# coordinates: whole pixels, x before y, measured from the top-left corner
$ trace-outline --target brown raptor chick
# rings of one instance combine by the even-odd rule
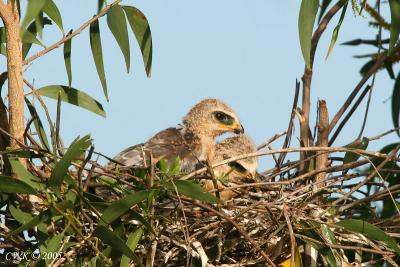
[[[245,183],[253,182],[256,176],[256,171],[258,163],[256,157],[249,157],[213,168],[214,175],[221,180],[217,182],[218,189]],[[251,139],[246,134],[242,134],[237,136],[231,137],[224,140],[216,145],[216,149],[215,156],[212,162],[214,164],[224,160],[250,153],[257,152],[257,148]],[[219,193],[221,200],[228,200],[238,195],[234,190],[224,190]],[[212,180],[206,180],[203,184],[203,188],[207,191],[215,190],[214,184]]]
[[[227,132],[243,133],[243,128],[237,115],[231,108],[219,100],[210,98],[203,100],[194,106],[183,119],[182,125],[175,128],[168,128],[151,137],[147,142],[130,147],[118,154],[114,159],[121,164],[119,170],[146,167],[150,166],[150,158],[153,158],[153,165],[163,158],[169,165],[179,156],[181,163],[181,170],[186,172],[194,170],[200,161],[212,161],[214,157],[215,145],[215,138]],[[117,164],[109,162],[106,167],[109,168],[115,168]]]

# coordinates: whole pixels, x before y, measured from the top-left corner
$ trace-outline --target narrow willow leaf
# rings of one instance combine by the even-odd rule
[[[341,15],[339,19],[339,21],[333,32],[330,45],[328,49],[328,51],[325,60],[328,58],[337,40],[338,35],[344,18],[345,17],[346,9],[347,11],[348,2],[343,6]]]
[[[189,197],[198,200],[210,203],[217,203],[221,201],[216,197],[209,193],[203,191],[200,185],[192,182],[188,180],[177,180],[173,182],[175,185],[177,189],[178,193]],[[171,184],[168,184],[167,187],[170,191],[175,192],[174,186],[171,181]]]
[[[101,82],[104,94],[107,100],[108,101],[109,101],[107,89],[107,85],[104,67],[103,58],[102,47],[100,34],[99,23],[97,19],[95,22],[91,24],[90,29],[90,41],[91,49],[96,68],[99,78]]]
[[[46,0],[46,2],[43,8],[43,12],[47,14],[51,19],[51,20],[55,22],[63,34],[64,34],[64,32],[61,14],[57,6],[53,1],[54,0]]]
[[[29,213],[24,212],[21,210],[12,205],[10,205],[9,208],[9,210],[13,218],[17,220],[19,223],[24,224],[25,224],[33,218],[33,215]]]
[[[18,178],[33,188],[37,190],[43,190],[45,189],[44,184],[41,183],[40,179],[29,172],[22,164],[17,157],[9,156],[9,160],[13,171],[17,176]]]
[[[42,10],[45,5],[47,0],[29,0],[28,3],[25,16],[22,22],[21,26],[22,30],[21,29],[22,35],[23,35],[26,29],[30,22],[36,18]]]
[[[71,145],[65,154],[60,160],[60,161],[55,164],[54,168],[50,177],[49,183],[54,187],[56,187],[60,185],[67,174],[68,169],[73,161],[85,151],[91,144],[90,135],[86,135]]]
[[[37,133],[39,137],[41,143],[44,149],[50,151],[50,148],[46,133],[44,129],[43,125],[39,116],[35,108],[28,99],[29,98],[25,98],[25,101],[31,116],[34,120],[33,122]]]
[[[37,35],[38,35],[41,40],[43,36],[42,34],[44,25],[43,26],[43,21],[44,17],[43,16],[43,12],[41,12],[43,11],[39,12],[38,16],[35,18],[34,23],[37,30]]]
[[[369,139],[364,137],[360,140],[358,140],[350,144],[345,146],[346,147],[348,148],[359,149],[365,150],[368,146],[369,142]],[[352,152],[346,152],[344,157],[343,164],[354,162],[360,157],[360,155]]]
[[[123,54],[126,64],[127,72],[129,72],[130,66],[130,51],[129,40],[125,15],[123,10],[121,6],[115,5],[108,11],[107,16],[107,23],[109,28],[117,42]]]
[[[138,258],[132,251],[125,243],[125,242],[110,230],[106,227],[102,225],[98,225],[94,231],[93,236],[98,238],[104,243],[110,246],[113,250],[125,255],[136,262],[136,263],[140,263],[140,261]]]
[[[130,6],[123,6],[125,13],[131,28],[135,35],[137,41],[140,47],[145,68],[147,76],[150,76],[151,72],[152,60],[152,37],[150,27],[148,22],[145,16],[141,11],[134,7]]]
[[[22,37],[22,42],[25,43],[30,43],[39,45],[43,47],[45,47],[40,40],[37,39],[31,32],[27,31],[26,30]]]
[[[67,86],[55,85],[51,85],[49,86],[43,87],[35,91],[37,94],[51,98],[57,100],[58,98],[58,94],[61,93],[61,101],[69,103],[75,105],[93,112],[105,118],[106,114],[101,104],[97,101],[85,93],[79,90]]]
[[[126,245],[134,252],[137,246],[137,245],[141,238],[143,234],[143,229],[140,227],[137,229],[128,236],[128,241],[127,239]],[[128,267],[130,262],[130,260],[127,256],[123,255],[121,259],[120,267]]]
[[[51,214],[49,209],[44,211],[34,217],[30,220],[28,222],[9,233],[8,236],[12,236],[16,234],[20,233],[24,231],[32,228],[43,222],[48,220],[49,219]]]
[[[304,60],[306,65],[310,67],[311,61],[310,57],[311,41],[313,28],[315,20],[319,5],[319,0],[302,0],[299,15],[298,21],[298,25],[300,44]]]
[[[325,12],[327,9],[329,5],[332,1],[333,0],[322,0],[322,2],[320,10],[318,20],[318,24],[321,21],[322,17],[325,13]]]
[[[101,217],[101,221],[106,224],[110,224],[111,223],[125,213],[133,206],[143,201],[147,198],[151,191],[144,190],[146,191],[139,191],[126,196],[122,199],[114,202],[104,211]]]
[[[394,86],[391,100],[392,116],[394,127],[397,128],[399,127],[399,123],[400,105],[400,72],[397,76]],[[398,130],[397,129],[397,133],[400,137],[400,131]]]
[[[385,68],[387,71],[390,78],[394,80],[395,78],[395,76],[393,68],[393,63],[387,60],[384,61]]]
[[[103,0],[98,0],[98,13],[102,10],[105,3],[105,1]]]
[[[390,37],[390,40],[388,53],[389,55],[392,51],[398,39],[400,30],[400,1],[398,0],[389,0],[389,3],[391,15]]]
[[[0,43],[0,54],[4,56],[6,56],[6,48],[4,44]]]
[[[19,179],[7,176],[0,175],[0,192],[3,193],[16,193],[29,194],[36,195],[37,191],[29,185],[23,181]]]
[[[64,43],[64,50],[63,48],[64,59],[66,70],[68,78],[68,83],[70,87],[71,85],[72,79],[71,60],[71,50],[72,38],[70,39]],[[72,30],[71,29],[67,36],[71,34],[72,32]]]
[[[52,23],[48,18],[44,17],[41,18],[41,23],[37,25],[37,24],[33,22],[28,26],[27,31],[28,32],[33,33],[31,34],[35,37],[38,31],[38,27],[42,27],[42,29],[39,29],[42,31],[44,26],[47,25],[51,25]],[[25,59],[32,45],[32,43],[28,42],[24,42],[22,46],[22,48],[23,58]],[[28,38],[32,38],[32,35],[31,37]]]
[[[400,248],[399,246],[394,239],[387,235],[384,231],[377,227],[367,222],[361,220],[351,219],[346,219],[348,220],[343,220],[336,223],[334,224],[336,225],[344,228],[349,231],[359,233],[369,237],[376,240],[384,242],[387,245],[392,249],[398,254],[400,255]]]

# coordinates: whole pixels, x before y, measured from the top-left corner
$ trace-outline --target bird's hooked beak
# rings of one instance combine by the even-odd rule
[[[241,122],[237,122],[233,124],[232,127],[233,130],[235,134],[244,134],[244,127],[239,123]]]

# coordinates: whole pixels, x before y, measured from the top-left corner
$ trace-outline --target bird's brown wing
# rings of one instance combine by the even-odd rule
[[[196,156],[195,147],[191,146],[190,140],[185,140],[180,131],[180,129],[174,128],[169,128],[158,133],[147,141],[146,143],[141,144],[130,147],[119,153],[114,159],[114,160],[127,167],[132,168],[150,167],[150,155],[152,156],[154,164],[163,158],[168,165],[175,161],[178,156],[181,161],[181,171],[190,171],[194,169],[198,163]],[[109,165],[107,166],[113,166],[113,164]]]

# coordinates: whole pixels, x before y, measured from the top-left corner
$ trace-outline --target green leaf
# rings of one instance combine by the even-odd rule
[[[130,194],[119,200],[112,203],[103,213],[100,220],[103,222],[101,223],[109,224],[111,223],[125,213],[133,206],[143,201],[147,198],[151,191],[145,190],[144,191],[140,191]]]
[[[36,90],[37,94],[51,98],[57,100],[58,98],[58,94],[61,93],[61,100],[68,103],[75,105],[93,112],[105,118],[106,114],[101,104],[97,101],[85,93],[74,88],[66,86],[58,85],[49,85],[51,86],[46,86]]]
[[[322,17],[324,14],[329,5],[332,1],[333,0],[322,0],[322,2],[319,14],[318,23],[321,21]]]
[[[98,225],[94,231],[93,236],[98,238],[104,243],[108,245],[114,250],[127,256],[131,259],[138,263],[141,261],[138,258],[132,251],[124,242],[124,241],[117,236],[113,232],[103,225]]]
[[[368,146],[369,142],[369,139],[364,137],[360,140],[357,140],[351,144],[344,146],[348,148],[359,149],[365,150]],[[344,157],[343,164],[350,163],[356,161],[360,156],[361,155],[351,152],[346,152],[345,156]]]
[[[25,43],[30,43],[39,45],[43,47],[45,47],[35,36],[35,35],[28,31],[25,31],[22,37],[22,42]]]
[[[130,51],[128,34],[126,20],[124,12],[121,6],[115,5],[108,11],[107,16],[107,23],[109,28],[117,42],[123,54],[126,64],[127,72],[129,72],[130,66]]]
[[[389,55],[392,51],[398,39],[400,30],[400,0],[389,0],[389,3],[391,15],[390,37],[390,40],[388,53]]]
[[[130,6],[123,6],[125,13],[132,30],[134,33],[137,41],[140,47],[145,68],[147,76],[150,76],[151,72],[152,60],[152,37],[150,27],[148,22],[145,16],[141,11],[134,7]]]
[[[98,12],[96,13],[98,13],[102,10],[105,3],[105,1],[103,0],[98,0]]]
[[[315,20],[319,5],[319,0],[302,0],[299,14],[298,23],[299,34],[300,44],[304,60],[306,65],[310,68],[311,61],[310,57],[311,41],[313,28]]]
[[[26,224],[28,221],[32,220],[33,217],[34,216],[29,213],[24,212],[21,210],[12,205],[10,205],[9,208],[9,210],[13,218],[17,220],[18,222],[22,224]]]
[[[30,220],[28,222],[9,233],[8,236],[11,236],[22,232],[26,230],[30,229],[43,222],[48,220],[49,219],[51,214],[49,209],[44,211],[34,217]]]
[[[333,32],[330,45],[328,49],[328,51],[325,60],[328,58],[335,44],[336,43],[340,28],[342,24],[343,20],[344,19],[348,4],[348,2],[345,2],[347,3],[343,6],[341,16],[340,15],[339,21]]]
[[[398,128],[399,127],[399,123],[400,105],[400,71],[399,74],[397,76],[394,86],[391,100],[392,116],[393,124],[395,128]],[[397,129],[397,133],[400,137],[400,131],[398,130]]]
[[[4,56],[8,56],[6,54],[6,48],[4,44],[2,43],[0,43],[0,54]]]
[[[126,245],[134,252],[137,246],[137,245],[141,238],[143,234],[143,229],[140,227],[137,229],[128,236],[128,241],[127,239]],[[130,262],[130,260],[127,256],[123,255],[121,259],[120,267],[128,267]]]
[[[44,190],[44,184],[42,184],[39,178],[35,176],[26,169],[21,163],[18,158],[11,156],[8,157],[13,171],[17,176],[20,180],[24,182],[36,190]]]
[[[68,169],[70,166],[73,160],[74,160],[84,152],[90,145],[91,144],[90,135],[86,135],[77,141],[72,145],[69,148],[65,154],[61,159],[60,161],[56,163],[53,170],[49,180],[50,184],[51,185],[56,187],[60,185],[67,174]]]
[[[22,31],[21,29],[22,35],[23,35],[26,29],[30,22],[36,18],[42,10],[45,5],[47,0],[29,0],[28,3],[27,10],[26,8],[26,13],[21,25]]]
[[[57,6],[53,1],[54,0],[46,0],[46,3],[43,8],[43,12],[47,14],[57,25],[63,34],[64,34],[62,19],[60,12]]]
[[[50,240],[46,241],[46,252],[51,253],[57,252],[62,244],[62,241],[64,237],[64,232],[61,233],[56,235],[51,238]],[[42,253],[45,251],[41,251]]]
[[[33,122],[37,133],[38,133],[39,138],[41,143],[43,147],[49,151],[50,151],[50,148],[46,133],[44,129],[43,125],[37,112],[35,108],[32,104],[28,99],[29,98],[25,98],[25,101],[31,116],[34,120]]]
[[[193,183],[192,181],[186,180],[175,180],[177,181],[173,181],[177,189],[178,193],[179,193],[188,197],[202,201],[210,203],[217,203],[221,201],[216,197],[209,193],[204,192],[199,184]],[[169,184],[167,184],[167,188],[171,190],[173,192],[175,192],[172,182]]]
[[[7,176],[4,176],[0,175],[0,192],[3,193],[16,193],[29,194],[36,195],[37,191],[29,185],[23,181],[19,179]]]
[[[394,239],[387,235],[384,231],[377,227],[367,222],[361,220],[351,219],[346,219],[348,220],[343,220],[336,223],[334,224],[337,226],[343,227],[345,229],[349,231],[359,233],[369,237],[376,240],[384,242],[384,243],[392,249],[398,254],[400,255],[400,248]]]
[[[37,26],[37,23],[33,22],[28,26],[27,31],[28,32],[30,32],[34,37],[36,36],[38,32],[38,27],[42,27],[39,29],[40,33],[42,31],[44,26],[46,25],[50,25],[53,23],[47,18],[42,16],[39,18],[41,23],[40,22]],[[23,58],[25,59],[32,45],[32,43],[26,42],[24,42],[22,46],[22,50]],[[39,40],[36,41],[40,42]]]
[[[109,101],[107,89],[107,84],[105,74],[103,59],[102,47],[100,34],[99,23],[97,19],[95,22],[91,24],[90,29],[90,41],[91,49],[96,68],[99,78],[101,82],[104,94],[107,100],[108,101]]]
[[[72,79],[71,60],[71,48],[72,38],[70,39],[64,43],[63,51],[64,56],[64,60],[67,74],[68,78],[68,83],[70,87],[71,85]],[[67,36],[71,34],[72,32],[72,30],[71,29]]]

